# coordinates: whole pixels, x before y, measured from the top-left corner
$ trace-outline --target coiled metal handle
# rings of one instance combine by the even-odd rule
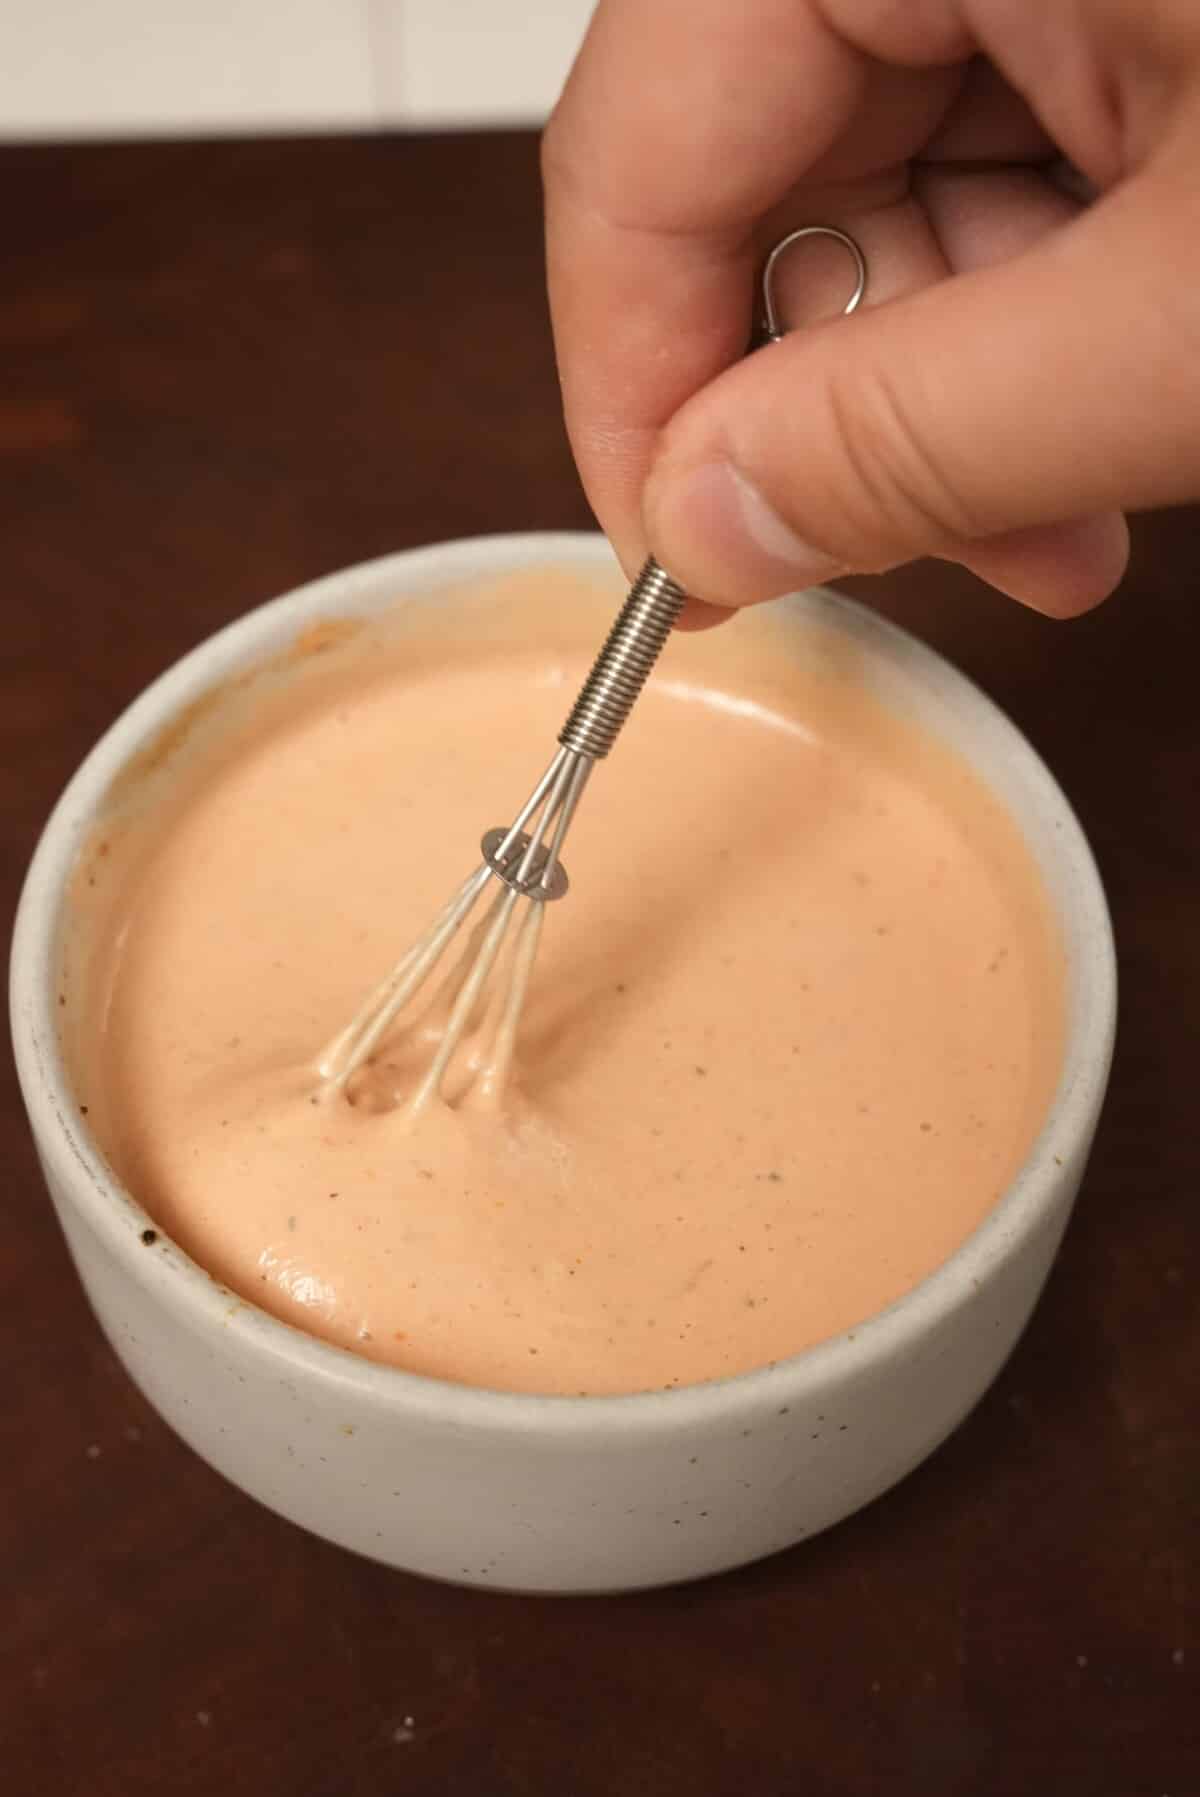
[[[557,740],[563,748],[596,760],[607,756],[653,668],[683,604],[685,591],[662,569],[653,557],[641,569]]]

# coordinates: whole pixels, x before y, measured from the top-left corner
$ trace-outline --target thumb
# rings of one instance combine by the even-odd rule
[[[1146,174],[1131,181],[1075,222],[1009,263],[945,280],[922,292],[775,343],[726,372],[686,403],[665,431],[644,495],[646,535],[655,556],[692,593],[724,605],[742,605],[851,572],[876,572],[926,554],[959,560],[988,575],[1010,546],[1037,541],[1069,520],[1063,541],[1086,541],[1094,515],[1200,497],[1200,364],[1190,312],[1200,267],[1186,186]],[[1081,602],[1038,599],[1045,610],[1082,609]]]

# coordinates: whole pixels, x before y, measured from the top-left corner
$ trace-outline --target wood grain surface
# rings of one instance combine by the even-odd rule
[[[173,1438],[120,1371],[86,1308],[43,1192],[13,1079],[0,1085],[5,1221],[0,1258],[0,1785],[14,1797],[602,1797],[863,1797],[880,1791],[924,1797],[1193,1797],[1200,1791],[1198,1530],[1200,921],[1200,517],[1186,512],[1142,522],[1126,588],[1094,617],[1065,626],[1038,619],[947,568],[921,567],[859,589],[960,663],[1025,727],[1075,801],[1108,883],[1119,943],[1123,1006],[1111,1095],[1076,1219],[1042,1305],[1013,1360],[966,1426],[903,1486],[830,1534],[752,1569],[690,1588],[617,1599],[537,1600],[455,1590],[385,1571],[307,1537],[238,1494]],[[246,608],[317,574],[403,546],[474,532],[589,523],[563,436],[543,292],[535,141],[526,135],[0,151],[0,880],[8,909],[46,811],[82,753],[140,687],[181,652]]]

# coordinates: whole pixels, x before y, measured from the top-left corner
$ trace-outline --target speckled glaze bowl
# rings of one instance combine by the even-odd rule
[[[839,1521],[904,1477],[962,1420],[1000,1369],[1028,1318],[1054,1258],[1085,1166],[1108,1076],[1115,1020],[1115,966],[1107,908],[1091,854],[1066,800],[1027,742],[995,707],[940,657],[861,607],[823,592],[787,602],[820,609],[853,643],[881,697],[957,749],[1010,807],[1038,861],[1062,927],[1069,964],[1067,1049],[1054,1105],[1026,1163],[988,1219],[944,1265],[901,1300],[854,1330],[762,1371],[687,1388],[615,1398],[534,1397],[462,1387],[370,1363],[295,1330],[222,1288],[165,1237],[105,1164],[71,1093],[58,1042],[55,998],[65,895],[75,860],[117,774],[181,712],[218,683],[280,653],[317,620],[375,614],[414,595],[535,564],[600,568],[611,560],[603,540],[587,535],[517,535],[462,541],[398,555],[327,578],[253,612],[188,655],[130,707],[87,758],[55,809],[29,869],[14,937],[10,1004],[18,1070],[45,1178],[77,1269],[102,1327],[130,1374],[159,1412],[201,1456],[249,1494],[312,1532],[390,1565],[462,1583],[538,1592],[606,1592],[688,1580],[773,1553]]]

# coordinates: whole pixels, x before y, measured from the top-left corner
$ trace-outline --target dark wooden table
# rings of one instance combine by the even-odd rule
[[[688,1589],[607,1600],[533,1600],[456,1590],[387,1572],[301,1534],[234,1491],[174,1439],[121,1373],[85,1307],[44,1196],[13,1081],[0,1090],[5,1216],[0,1261],[4,1396],[0,1429],[0,1785],[14,1797],[382,1797],[707,1797],[725,1793],[925,1797],[1194,1797],[1200,1792],[1198,1526],[1200,1076],[1200,604],[1200,518],[1186,512],[1144,524],[1126,590],[1094,617],[1065,627],[1037,619],[943,568],[872,582],[871,596],[970,670],[1029,732],[1075,799],[1109,885],[1122,957],[1122,1022],[1111,1096],[1075,1223],[1036,1319],[1009,1367],[966,1426],[902,1487],[829,1535],[753,1569]],[[536,148],[527,135],[429,139],[0,152],[0,876],[7,907],[50,802],[91,741],[151,675],[243,609],[322,572],[399,547],[463,533],[588,523],[561,429],[542,285]]]

